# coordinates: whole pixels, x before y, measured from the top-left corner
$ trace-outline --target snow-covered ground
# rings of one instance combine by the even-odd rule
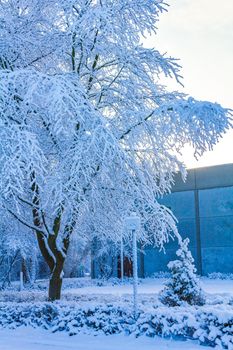
[[[118,335],[106,336],[101,335],[97,336],[80,334],[72,337],[68,336],[67,333],[59,333],[53,334],[47,331],[29,328],[21,328],[13,330],[0,330],[0,350],[48,350],[52,349],[61,350],[68,350],[72,349],[79,350],[140,350],[165,350],[169,349],[180,350],[202,350],[213,349],[211,348],[198,345],[197,342],[191,341],[179,341],[162,339],[158,337],[154,338],[142,337],[136,338],[133,336]]]
[[[81,287],[72,286],[63,290],[62,295],[62,300],[79,300],[85,302],[93,302],[103,303],[112,302],[131,301],[132,299],[133,288],[132,284],[128,283],[112,285],[111,282],[104,282],[102,286],[96,285],[90,285],[86,283]],[[219,303],[228,303],[230,299],[233,299],[233,280],[210,279],[203,277],[201,280],[201,285],[207,297],[207,302],[212,304]],[[165,278],[147,278],[145,279],[141,279],[138,286],[139,302],[148,303],[158,303],[158,293],[161,291],[166,280]]]
[[[132,294],[132,285],[128,284],[118,285],[111,286],[113,285],[93,286],[86,286],[82,288],[72,288],[65,291],[65,293],[70,293],[79,295],[96,294],[113,294],[117,296],[121,296],[125,294]],[[202,277],[201,280],[201,285],[206,293],[215,294],[222,294],[220,295],[229,294],[233,294],[233,280],[223,280],[217,279],[215,280]],[[158,293],[163,287],[164,282],[165,284],[166,279],[160,278],[152,279],[154,278],[148,278],[139,281],[141,282],[138,287],[138,294],[151,294]]]
[[[124,301],[131,301],[133,290],[132,281],[130,282],[126,280],[122,285],[119,280],[115,279],[108,281],[96,280],[92,280],[89,278],[75,278],[73,279],[65,279],[63,284],[62,295],[62,300],[70,301],[89,302],[91,301],[100,303]],[[19,302],[46,301],[47,297],[48,281],[38,281],[34,288],[19,292],[17,283],[13,285],[13,290],[8,290],[0,291],[0,302],[14,301]],[[201,280],[201,285],[203,289],[207,294],[207,299],[212,303],[217,303],[221,302],[228,303],[230,299],[233,299],[233,279],[211,279],[203,277]],[[141,279],[138,287],[139,301],[148,302],[157,302],[157,298],[159,291],[161,291],[166,280],[165,278],[147,278],[145,279]]]

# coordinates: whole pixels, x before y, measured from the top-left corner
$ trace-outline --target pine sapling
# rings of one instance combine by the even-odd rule
[[[185,303],[192,305],[203,305],[205,302],[205,298],[202,290],[200,286],[199,280],[196,274],[196,269],[194,265],[194,260],[191,253],[188,248],[189,238],[179,242],[180,247],[175,254],[178,256],[179,260],[169,262],[168,267],[171,272],[171,277],[165,285],[164,289],[159,293],[159,299],[163,304],[171,306],[179,306]]]

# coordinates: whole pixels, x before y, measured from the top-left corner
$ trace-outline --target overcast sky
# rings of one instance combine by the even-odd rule
[[[198,99],[221,103],[225,107],[233,108],[233,0],[167,0],[170,5],[168,12],[161,15],[160,21],[158,25],[158,33],[156,37],[151,40],[151,44],[162,52],[166,52],[170,55],[179,58],[182,66],[182,70],[184,89],[178,88]],[[188,167],[204,166],[225,163],[233,163],[233,131],[230,131],[211,152],[207,152],[197,163],[191,155],[191,152],[187,150],[184,156],[184,161]],[[169,82],[168,87],[177,89],[177,85]]]

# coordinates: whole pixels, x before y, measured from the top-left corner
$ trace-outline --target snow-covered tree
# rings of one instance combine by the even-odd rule
[[[12,279],[14,280],[18,275],[20,270],[23,270],[25,282],[34,282],[36,276],[37,262],[38,249],[36,244],[34,235],[31,230],[26,227],[21,225],[19,221],[13,220],[10,214],[0,210],[0,280],[0,288],[3,288],[11,283]]]
[[[5,0],[0,2],[0,176],[1,207],[14,218],[35,232],[41,252],[51,271],[49,294],[51,300],[60,298],[63,266],[73,231],[90,238],[98,235],[103,242],[106,238],[116,241],[120,240],[124,217],[134,210],[141,216],[143,228],[140,239],[162,247],[172,233],[177,234],[175,219],[169,209],[159,204],[155,199],[171,190],[174,173],[180,170],[185,175],[184,165],[178,160],[177,155],[186,143],[194,147],[196,155],[201,155],[205,150],[210,149],[230,126],[230,111],[215,103],[197,101],[178,92],[168,92],[160,82],[160,73],[180,81],[179,66],[176,60],[160,53],[155,48],[144,48],[142,38],[149,33],[155,32],[159,15],[166,7],[164,0],[60,0]]]
[[[189,249],[188,250],[189,238],[179,242],[180,246],[176,253],[179,259],[174,261],[169,262],[168,267],[171,272],[171,277],[165,285],[165,288],[160,292],[159,296],[159,300],[164,304],[171,306],[180,306],[185,302],[192,305],[203,305],[205,302],[205,298],[202,290],[200,286],[199,280],[196,274],[196,269],[194,265],[194,260],[191,253]]]
[[[70,245],[64,266],[64,277],[83,277],[83,276],[86,271],[90,272],[90,265],[91,245],[91,241],[90,243],[86,236],[82,237],[82,236],[77,234],[77,232],[74,232],[71,237],[70,244]]]

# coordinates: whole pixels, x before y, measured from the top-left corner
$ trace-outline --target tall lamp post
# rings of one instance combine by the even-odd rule
[[[120,260],[121,276],[121,282],[123,285],[124,271],[124,254],[123,239],[123,233],[121,236],[121,247],[120,256]]]
[[[133,285],[134,305],[134,316],[136,319],[138,307],[138,291],[137,289],[138,285],[138,281],[137,262],[137,232],[140,228],[140,217],[137,216],[136,213],[131,213],[131,215],[125,219],[126,228],[131,231],[133,240]]]

